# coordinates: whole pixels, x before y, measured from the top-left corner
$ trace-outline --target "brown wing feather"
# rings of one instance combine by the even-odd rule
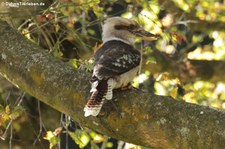
[[[131,46],[127,44],[120,41],[110,41],[106,43],[96,52],[95,56],[95,60],[94,64],[95,68],[94,70],[95,72],[94,76],[98,78],[108,78],[116,76],[124,73],[136,67],[140,64],[140,52]]]
[[[107,81],[109,80],[101,80],[100,82],[99,80],[97,87],[96,85],[96,90],[93,91],[86,105],[85,106],[84,110],[85,112],[85,117],[90,116],[90,115],[97,116],[100,111],[102,106],[105,99],[106,94],[108,89],[108,85]]]

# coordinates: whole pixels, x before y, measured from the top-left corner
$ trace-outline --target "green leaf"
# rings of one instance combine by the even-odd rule
[[[70,59],[69,62],[73,67],[77,69],[78,67],[78,60],[76,59]]]
[[[79,145],[80,148],[84,148],[90,141],[90,137],[89,136],[85,131],[77,129],[75,132],[71,132],[69,131],[68,133],[75,142],[75,143]]]
[[[155,57],[148,57],[147,62],[146,60],[146,64],[152,63],[155,64],[157,63]]]
[[[99,148],[92,140],[91,143],[91,149],[99,149]]]
[[[47,134],[42,138],[49,141],[50,145],[49,149],[50,148],[51,149],[61,140],[56,136],[55,135],[52,131],[47,131]]]

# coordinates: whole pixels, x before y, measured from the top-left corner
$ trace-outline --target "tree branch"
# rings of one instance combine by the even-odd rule
[[[149,55],[148,56],[154,57],[156,61],[156,63],[152,63],[144,64],[143,69],[148,70],[152,73],[158,73],[167,72],[169,73],[171,77],[176,77],[180,78],[184,82],[192,82],[198,80],[214,82],[224,82],[225,80],[225,68],[225,61],[213,60],[192,60],[188,59],[185,61],[176,61],[178,60],[170,57],[170,56],[165,53],[159,51],[152,46],[153,50],[153,52]]]
[[[185,12],[180,8],[171,0],[158,0],[159,5],[168,11],[169,13],[173,14],[175,18],[180,19],[180,17],[184,15],[185,16],[185,20],[192,20],[196,22],[197,23],[191,23],[187,24],[191,27],[192,30],[201,31],[205,32],[215,30],[219,31],[223,31],[225,30],[224,25],[225,22],[221,21],[211,21],[201,20],[197,17],[196,16],[196,10],[191,10],[191,12],[187,13]]]
[[[221,110],[211,108],[187,103],[181,101],[177,101],[169,97],[160,96],[144,93],[138,90],[128,91],[117,91],[114,95],[118,100],[117,104],[119,109],[123,112],[123,118],[119,117],[115,110],[111,110],[103,109],[101,113],[106,115],[103,117],[84,117],[83,108],[89,95],[89,91],[90,87],[89,82],[90,73],[80,70],[76,70],[69,65],[60,61],[47,52],[43,50],[33,43],[26,39],[16,31],[8,26],[5,22],[0,21],[0,73],[18,87],[54,108],[70,116],[83,127],[87,127],[112,137],[136,144],[158,148],[174,149],[179,148],[213,148],[222,149],[225,145],[225,112]]]

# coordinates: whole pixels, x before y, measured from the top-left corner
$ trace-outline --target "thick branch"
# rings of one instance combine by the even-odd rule
[[[158,73],[167,72],[173,77],[178,77],[183,80],[181,81],[184,82],[192,82],[198,80],[214,82],[225,82],[225,61],[211,60],[210,61],[206,60],[196,60],[178,61],[173,59],[168,55],[158,50],[154,49],[152,53],[148,56],[154,57],[156,59],[156,63],[152,63],[144,64],[144,69],[149,71],[153,73]]]
[[[10,27],[4,22],[0,21],[0,73],[9,80],[23,90],[56,109],[69,115],[83,127],[88,127],[92,129],[108,135],[112,137],[136,144],[158,148],[174,149],[179,148],[213,148],[222,149],[225,145],[225,112],[220,110],[173,100],[172,98],[148,94],[137,90],[129,91],[117,91],[114,95],[118,100],[117,104],[119,109],[123,112],[123,118],[120,118],[115,110],[111,110],[103,109],[101,114],[109,113],[103,117],[92,117],[84,118],[83,108],[89,93],[90,86],[88,82],[90,74],[84,71],[77,70],[55,58],[50,54],[29,41]]]

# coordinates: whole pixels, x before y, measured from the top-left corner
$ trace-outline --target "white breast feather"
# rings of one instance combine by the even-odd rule
[[[116,82],[114,86],[115,90],[117,88],[125,87],[123,86],[126,85],[131,82],[132,82],[132,81],[137,74],[139,70],[139,66],[138,66],[134,68],[129,71],[122,74],[115,79],[114,79]]]

